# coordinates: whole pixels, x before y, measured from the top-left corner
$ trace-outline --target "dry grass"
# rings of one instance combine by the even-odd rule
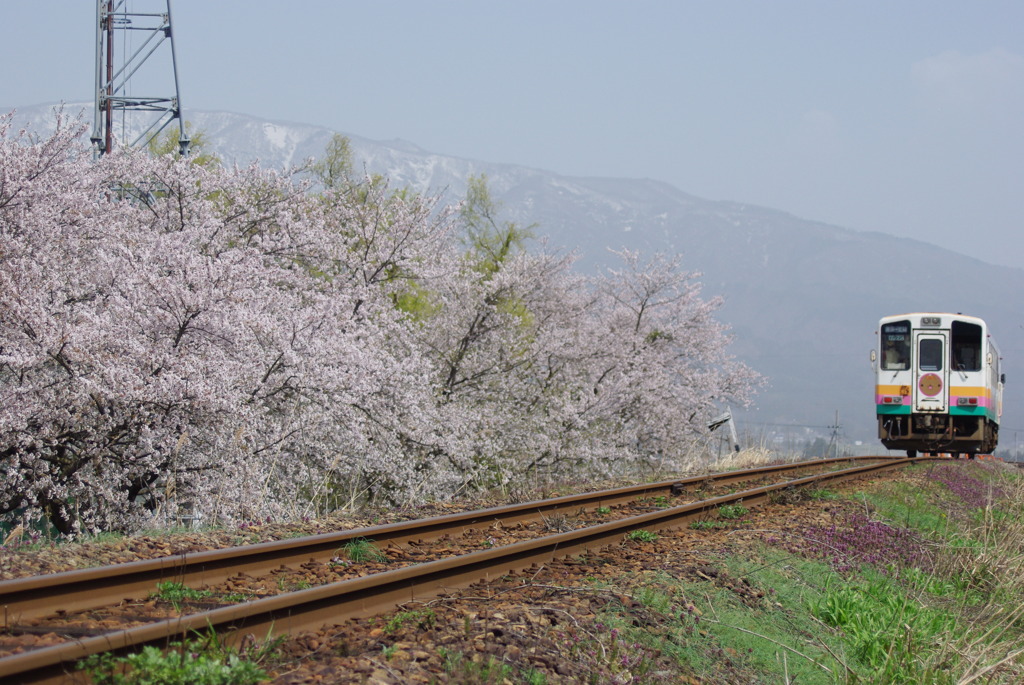
[[[1004,467],[1013,470],[1003,474],[994,473],[986,491],[980,493],[988,503],[973,516],[951,516],[955,534],[941,556],[942,562],[935,572],[937,577],[958,579],[970,597],[980,597],[983,601],[973,605],[965,603],[959,609],[969,628],[959,637],[950,641],[947,649],[961,658],[964,667],[957,683],[990,682],[1020,682],[1024,677],[1024,670],[1019,662],[1024,650],[1020,646],[1024,625],[1024,588],[1021,581],[1024,576],[1024,481],[1013,467]],[[995,489],[1001,490],[996,504]],[[973,544],[956,544],[968,540]]]
[[[764,466],[772,464],[796,462],[802,459],[798,454],[786,455],[760,446],[744,449],[738,452],[727,452],[719,458],[715,456],[709,465],[709,471],[713,472],[734,470]]]

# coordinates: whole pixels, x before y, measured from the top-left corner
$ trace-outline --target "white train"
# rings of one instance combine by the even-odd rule
[[[878,349],[871,352],[871,359],[876,375],[876,408],[879,436],[886,449],[905,450],[908,455],[949,453],[956,457],[991,453],[997,445],[1005,376],[1000,370],[1000,357],[985,321],[975,317],[946,313],[913,313],[883,317],[879,322]]]

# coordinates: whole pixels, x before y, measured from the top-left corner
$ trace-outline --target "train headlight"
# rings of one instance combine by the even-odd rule
[[[957,406],[978,406],[978,397],[959,397],[957,400]]]

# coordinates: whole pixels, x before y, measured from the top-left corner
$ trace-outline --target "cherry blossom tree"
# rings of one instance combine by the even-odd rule
[[[681,271],[680,260],[658,256],[644,264],[634,252],[621,252],[624,268],[589,280],[571,273],[571,259],[523,250],[514,225],[494,221],[495,207],[481,187],[476,189],[480,211],[470,211],[470,249],[464,254],[458,276],[435,286],[439,302],[422,337],[437,366],[441,407],[448,417],[444,425],[461,428],[460,441],[434,456],[447,459],[465,486],[507,484],[542,471],[549,475],[612,474],[640,464],[681,465],[695,442],[706,434],[706,420],[724,400],[746,404],[759,376],[727,355],[726,328],[712,317],[722,301],[701,299],[698,275]]]
[[[637,458],[657,457],[678,461],[687,454],[694,439],[703,436],[707,419],[726,401],[747,405],[761,377],[727,353],[730,341],[726,326],[713,318],[722,302],[721,298],[701,299],[699,274],[680,270],[681,258],[658,255],[643,263],[636,252],[625,250],[619,253],[624,265],[595,280],[594,286],[600,299],[598,307],[600,338],[612,352],[601,361],[594,393],[600,394],[605,386],[613,387],[618,402],[614,415],[624,428]]]
[[[413,476],[401,473],[403,440],[417,436],[430,409],[430,397],[415,350],[403,344],[402,317],[382,290],[364,277],[369,258],[358,232],[339,231],[339,224],[354,225],[352,216],[325,215],[323,205],[290,180],[253,167],[241,171],[206,168],[179,159],[125,153],[92,161],[79,141],[80,129],[62,122],[53,138],[34,142],[24,133],[9,138],[9,116],[2,127],[0,202],[3,286],[0,372],[3,382],[1,511],[40,508],[61,533],[130,526],[155,509],[181,505],[235,518],[295,513],[304,495],[313,496],[326,471],[353,468],[355,462],[391,465],[389,477],[407,485]],[[412,203],[389,206],[391,226],[422,226],[424,207]],[[428,224],[443,231],[443,219]]]
[[[222,521],[308,515],[367,498],[397,504],[546,475],[606,474],[645,463],[681,464],[708,414],[723,400],[747,401],[757,375],[728,356],[726,329],[712,318],[720,301],[700,299],[697,275],[680,271],[678,260],[656,258],[647,263],[624,251],[622,269],[589,279],[572,271],[572,258],[525,247],[529,232],[499,220],[482,178],[462,207],[442,207],[437,199],[390,187],[385,177],[354,177],[341,143],[317,185],[292,173],[195,163],[175,156],[123,151],[94,160],[82,137],[84,126],[59,115],[55,134],[43,139],[11,128],[11,115],[0,120],[0,518],[45,516],[60,533],[120,529],[196,515]]]

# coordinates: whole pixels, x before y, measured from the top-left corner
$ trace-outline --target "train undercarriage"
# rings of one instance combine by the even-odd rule
[[[978,454],[992,453],[998,442],[998,425],[983,417],[917,413],[909,415],[878,415],[879,438],[887,449],[907,451],[908,456],[915,457],[919,453],[938,454],[947,453],[955,457],[964,456],[971,458]]]

